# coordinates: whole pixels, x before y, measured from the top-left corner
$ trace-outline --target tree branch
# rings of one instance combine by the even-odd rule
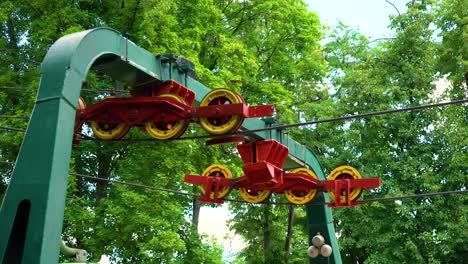
[[[397,7],[392,3],[390,1],[386,0],[386,2],[393,6],[397,12],[399,16],[400,15],[401,15]]]
[[[243,8],[241,9],[242,11],[241,17],[239,22],[232,32],[231,35],[234,35],[243,23],[244,21],[244,16],[246,9],[246,3],[244,0],[243,4]]]
[[[134,25],[134,23],[136,19],[136,15],[140,5],[141,0],[137,0],[137,1],[133,10],[131,22],[130,20],[130,23],[128,23],[128,29],[126,33],[128,34],[132,29]]]

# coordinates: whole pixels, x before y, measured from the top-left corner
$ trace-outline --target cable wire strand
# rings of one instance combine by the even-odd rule
[[[10,127],[4,126],[0,126],[0,129],[2,129],[13,132],[26,132],[26,129],[20,128]]]
[[[87,175],[76,173],[69,173],[70,175],[85,178],[99,181],[103,181],[111,183],[115,183],[134,187],[153,190],[183,195],[195,197],[199,197],[200,195],[179,191],[168,189],[156,187],[134,183],[116,180],[113,180],[101,178],[94,176]]]
[[[129,90],[113,89],[90,89],[84,88],[80,90],[84,92],[99,93],[107,93],[120,94],[124,94],[129,93]],[[23,87],[16,87],[4,86],[0,86],[0,90],[10,90],[26,92],[37,92],[38,89],[37,88]]]
[[[390,114],[413,111],[446,106],[451,105],[461,104],[468,103],[468,99],[458,100],[438,103],[423,105],[415,106],[404,108],[392,109],[381,111],[372,112],[361,114],[349,115],[338,117],[326,119],[284,125],[268,127],[264,128],[241,131],[235,133],[216,136],[217,135],[206,135],[187,137],[178,138],[166,140],[166,141],[189,140],[193,140],[213,138],[220,138],[231,135],[246,135],[251,134],[257,132],[261,132],[273,130],[280,130],[293,127],[298,127],[317,124],[342,121],[352,119],[357,119]],[[112,141],[135,142],[144,142],[149,141],[162,142],[156,140],[152,138],[136,139],[105,140],[100,139],[87,136],[83,140],[103,141],[114,142]],[[25,129],[0,126],[0,129],[4,129],[12,131],[18,131],[22,132],[26,131]]]
[[[437,103],[424,105],[414,106],[404,108],[392,109],[380,111],[372,112],[361,114],[349,115],[338,117],[326,119],[312,121],[308,121],[299,123],[284,125],[277,126],[260,129],[249,130],[248,132],[258,132],[271,130],[275,129],[279,129],[279,130],[292,127],[297,127],[318,124],[331,122],[335,122],[352,119],[359,119],[364,118],[381,115],[385,115],[389,114],[419,110],[431,108],[441,107],[450,105],[468,103],[468,99],[459,100]]]
[[[109,89],[82,89],[80,90],[85,92],[100,93],[105,93],[118,94],[122,94],[129,93],[129,90],[125,90]]]
[[[27,116],[16,116],[4,115],[0,115],[0,118],[9,119],[28,119],[31,117]]]
[[[231,135],[246,135],[251,134],[257,132],[261,132],[273,130],[280,130],[293,127],[298,127],[317,124],[342,121],[352,119],[357,119],[371,117],[380,115],[384,115],[397,113],[404,112],[421,110],[426,109],[440,107],[451,105],[468,103],[468,99],[461,99],[463,100],[458,100],[425,105],[415,106],[404,108],[392,109],[381,111],[367,113],[361,114],[349,115],[338,117],[326,119],[297,123],[285,125],[275,126],[257,129],[239,131],[235,133],[216,136],[217,135],[205,135],[188,137],[184,137],[166,140],[169,141],[192,140],[214,138],[220,138]],[[90,139],[90,136],[84,140],[109,141],[139,142],[152,141],[157,141],[152,138],[134,139],[108,140],[103,140],[95,138]]]
[[[70,175],[94,180],[125,185],[138,188],[147,189],[188,196],[195,197],[202,197],[203,195],[168,189],[145,185],[141,184],[122,181],[116,180],[107,179],[94,176],[76,173],[69,173]],[[468,190],[454,190],[452,191],[448,191],[427,193],[407,195],[397,196],[393,197],[389,197],[371,198],[369,199],[357,200],[361,203],[369,203],[381,201],[392,201],[425,197],[442,196],[460,194],[466,194]],[[286,205],[296,205],[291,203],[285,202],[271,202],[267,201],[259,204]],[[249,203],[243,200],[231,199],[223,199],[223,201],[241,203]],[[325,205],[329,203],[324,202],[315,202],[311,202],[303,205]],[[1,163],[13,165],[16,163],[10,161],[0,160],[0,164]]]
[[[12,90],[24,92],[29,92],[34,91],[32,92],[37,92],[37,89],[36,88],[20,87],[1,86],[0,85],[0,90]]]

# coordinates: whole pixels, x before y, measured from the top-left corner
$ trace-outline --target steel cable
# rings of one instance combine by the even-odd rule
[[[98,181],[102,181],[106,182],[111,183],[121,184],[133,187],[153,190],[182,195],[194,197],[203,197],[203,195],[168,189],[145,185],[141,184],[122,181],[116,180],[107,179],[94,176],[76,173],[68,173],[73,176],[85,178]],[[453,191],[448,191],[427,193],[387,197],[374,198],[359,200],[358,199],[359,203],[368,203],[384,201],[393,201],[409,199],[413,199],[423,197],[444,196],[448,195],[461,194],[466,194],[468,190],[455,190]],[[267,202],[259,203],[261,204],[284,205],[297,205],[292,203],[284,202]],[[223,199],[223,201],[241,203],[249,203],[243,200],[229,199]],[[303,205],[325,205],[328,203],[322,202],[311,202]],[[10,161],[0,160],[0,164],[1,163],[13,165],[16,163]]]
[[[304,126],[324,123],[344,121],[344,120],[365,118],[369,117],[405,112],[427,109],[432,108],[441,107],[451,105],[468,103],[468,99],[461,99],[463,100],[458,100],[438,103],[402,108],[379,111],[361,114],[349,115],[338,117],[326,119],[297,123],[285,125],[275,126],[245,131],[240,131],[235,133],[222,135],[218,136],[214,135],[206,135],[189,137],[185,137],[166,140],[166,141],[189,140],[213,138],[220,138],[231,135],[246,135],[257,132],[261,132],[273,130],[282,130],[287,128]],[[87,135],[84,140],[107,141],[113,142],[114,141],[132,142],[151,141],[157,141],[153,138],[135,139],[105,140],[94,138]],[[14,131],[18,131],[22,132],[26,131],[25,129],[0,126],[0,129],[4,129]],[[10,116],[7,118],[27,118],[22,116]]]

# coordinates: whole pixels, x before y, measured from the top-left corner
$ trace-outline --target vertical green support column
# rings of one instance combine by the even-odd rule
[[[0,263],[20,263],[27,264],[38,263],[49,264],[58,262],[59,249],[62,226],[73,131],[75,112],[82,84],[89,69],[95,60],[102,56],[116,56],[126,61],[127,42],[118,32],[107,29],[95,29],[65,36],[56,42],[49,50],[43,62],[41,70],[42,75],[36,103],[33,112],[0,212]]]
[[[320,255],[316,258],[310,258],[310,263],[334,263],[338,264],[342,263],[341,257],[339,251],[339,247],[338,242],[336,238],[331,209],[326,206],[310,205],[306,206],[307,218],[307,223],[309,235],[309,245],[312,245],[311,239],[319,232],[325,239],[325,243],[330,245],[333,251],[331,256],[329,258],[325,258]],[[329,198],[325,194],[321,194],[314,200],[317,202],[329,202]]]
[[[71,147],[70,143],[72,139],[73,121],[65,120],[64,116],[74,116],[74,105],[70,105],[65,99],[55,96],[39,97],[32,118],[15,167],[13,175],[0,212],[0,256],[4,263],[52,263],[57,262],[58,248],[49,245],[59,245],[63,215],[63,211],[56,210],[56,208],[63,208]]]

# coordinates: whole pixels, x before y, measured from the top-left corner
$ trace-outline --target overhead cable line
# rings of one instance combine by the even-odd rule
[[[21,128],[17,128],[4,126],[0,126],[0,129],[3,129],[8,131],[19,132],[26,132],[26,129]]]
[[[111,89],[82,89],[80,90],[86,92],[103,93],[110,93],[121,94],[128,93],[129,91],[129,90]]]
[[[291,85],[303,85],[307,86],[314,85],[325,85],[332,86],[330,85],[339,86],[349,85],[360,86],[380,86],[391,87],[395,87],[398,85],[394,85],[390,86],[385,84],[379,83],[359,83],[355,82],[351,83],[338,83],[330,82],[302,81],[298,81],[290,82],[278,80],[268,80],[264,81],[260,80],[224,80],[228,83],[243,83],[270,84]]]
[[[134,187],[153,190],[183,195],[195,197],[201,196],[196,194],[185,192],[168,189],[160,188],[141,184],[122,181],[117,180],[113,180],[101,178],[94,176],[87,175],[76,173],[68,173],[73,176],[79,177],[96,180],[99,181],[105,181],[105,182],[121,184]]]
[[[100,93],[115,93],[122,94],[130,92],[128,90],[114,89],[89,89],[85,88],[80,90],[85,92]],[[30,91],[37,92],[37,88],[20,87],[0,86],[0,90],[10,90],[28,92]]]
[[[112,180],[89,175],[82,174],[76,173],[68,173],[71,175],[77,177],[85,178],[98,181],[104,181],[104,182],[120,184],[138,188],[147,189],[164,192],[187,196],[196,197],[202,197],[202,195],[169,189],[162,188],[140,184],[116,180]],[[468,193],[468,190],[455,190],[453,191],[448,191],[427,193],[408,195],[389,197],[371,198],[369,199],[357,200],[361,203],[369,203],[381,201],[393,201],[418,198],[438,196],[443,196],[460,194],[464,194]],[[297,205],[292,203],[282,202],[265,202],[259,204],[286,205]],[[243,200],[229,199],[222,199],[228,202],[245,203],[249,203]],[[326,205],[326,202],[311,202],[304,205]],[[10,161],[0,160],[0,163],[4,163],[13,165],[16,163]]]
[[[415,111],[432,108],[441,107],[449,105],[461,104],[468,103],[468,99],[461,99],[463,100],[458,100],[438,103],[401,108],[367,113],[361,114],[349,115],[338,117],[326,119],[297,123],[285,125],[273,126],[264,128],[241,131],[228,135],[241,135],[249,134],[259,132],[274,130],[280,130],[293,127],[298,127],[317,124],[342,121],[352,119],[357,119],[370,117],[375,116],[391,114],[403,112]],[[132,139],[110,140],[102,140],[94,138],[88,136],[83,140],[107,141],[111,142],[116,141],[130,142],[151,141],[156,141],[152,138],[140,139]],[[200,136],[186,137],[181,138],[171,139],[169,140],[192,140],[196,139],[217,138],[222,137],[227,135],[218,136],[210,135],[204,135]],[[0,126],[1,129],[24,132],[26,129],[6,127]]]
[[[406,107],[406,108],[391,109],[387,110],[372,112],[362,114],[348,115],[345,116],[332,118],[313,121],[310,121],[292,124],[276,126],[269,128],[250,130],[247,132],[258,132],[270,130],[275,129],[282,129],[294,127],[298,127],[318,124],[331,122],[335,122],[352,119],[358,119],[370,117],[375,116],[384,115],[403,112],[415,111],[424,109],[440,107],[450,105],[468,103],[468,99],[461,99],[463,100],[458,100],[438,103],[423,105]]]
[[[409,195],[405,195],[393,197],[387,197],[373,198],[361,200],[360,202],[365,203],[369,203],[379,201],[393,201],[398,200],[411,199],[425,197],[442,196],[456,194],[463,194],[468,193],[468,190],[456,190],[454,191],[443,191],[439,192],[425,193]]]
[[[161,188],[145,185],[115,180],[106,179],[93,176],[74,173],[70,173],[70,175],[85,178],[113,183],[121,184],[134,187],[147,189],[159,191],[176,194],[194,197],[202,197],[203,195],[168,189]],[[385,197],[359,200],[360,203],[368,203],[380,201],[393,201],[398,200],[411,199],[423,197],[442,196],[456,194],[464,194],[468,192],[468,190],[458,190],[456,191],[451,191],[428,193],[411,195],[392,197]],[[291,203],[285,202],[269,202],[267,201],[262,204],[285,205],[296,205]],[[222,199],[228,202],[245,203],[249,203],[243,200],[231,199]],[[326,202],[311,202],[304,205],[326,205]]]
[[[16,116],[4,115],[0,115],[0,118],[9,119],[28,119],[31,117],[27,116]]]
[[[280,130],[293,127],[298,127],[317,124],[342,121],[352,119],[357,119],[370,117],[375,116],[391,114],[396,113],[414,111],[432,108],[441,107],[449,105],[468,103],[468,99],[461,99],[463,100],[458,100],[425,105],[415,106],[404,108],[393,109],[368,113],[351,115],[319,120],[297,123],[285,125],[273,126],[264,128],[248,130],[239,131],[235,133],[224,135],[207,135],[187,137],[177,138],[173,139],[169,139],[168,141],[175,140],[193,140],[198,139],[217,138],[221,138],[230,135],[246,135],[257,132],[261,132],[273,130]],[[96,138],[90,139],[89,137],[85,140],[108,141],[140,142],[143,141],[156,141],[152,138],[138,139],[132,139],[110,140],[101,140]]]
[[[0,51],[2,51],[10,53],[14,53],[22,55],[29,55],[28,52],[28,50],[20,48],[10,48],[0,47]],[[24,59],[25,59],[39,65],[42,62],[39,62],[30,58],[28,57],[30,56],[25,56]],[[23,51],[25,52],[20,52]]]
[[[20,87],[1,86],[0,85],[0,90],[9,90],[22,91],[27,92],[32,91],[37,92],[37,89],[36,88]]]

